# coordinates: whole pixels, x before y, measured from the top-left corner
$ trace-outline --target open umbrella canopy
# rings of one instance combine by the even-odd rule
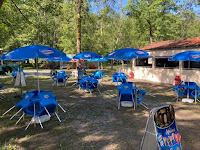
[[[72,59],[67,56],[65,57],[57,57],[49,58],[46,60],[50,61],[61,62],[70,62]]]
[[[109,60],[104,57],[103,57],[101,58],[90,59],[89,62],[104,62]]]
[[[5,60],[9,61],[13,61],[11,60],[5,56],[7,53],[5,54],[3,54],[0,59],[1,60],[7,61]],[[28,61],[30,59],[14,59],[16,60],[12,60],[15,61]]]
[[[98,58],[102,58],[102,56],[96,53],[92,52],[83,52],[81,53],[80,53],[74,56],[73,59],[81,59],[86,60]]]
[[[1,57],[2,60],[6,60],[23,61],[25,59],[36,59],[37,61],[36,66],[37,70],[38,84],[38,90],[40,93],[39,83],[38,66],[38,58],[43,58],[60,57],[66,57],[66,54],[63,52],[53,48],[47,46],[39,45],[31,45],[29,46],[21,47],[11,51],[7,53]]]
[[[112,52],[106,55],[107,60],[108,59],[115,60],[131,60],[135,58],[145,58],[149,56],[150,55],[146,52],[142,50],[130,48],[122,48],[124,49],[119,49]]]
[[[29,46],[21,47],[11,51],[7,53],[0,58],[3,60],[15,60],[19,61],[17,60],[30,59],[42,58],[59,57],[64,57],[67,55],[63,52],[58,50],[47,46],[39,45],[31,45]]]
[[[200,51],[188,51],[184,52],[178,53],[174,55],[167,59],[170,61],[200,61]]]

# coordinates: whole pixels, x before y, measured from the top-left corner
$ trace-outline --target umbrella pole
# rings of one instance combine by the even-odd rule
[[[190,63],[190,59],[188,62],[188,77],[187,78],[188,82],[188,86],[187,95],[187,99],[189,99],[189,73]]]
[[[127,61],[127,78],[128,76],[128,59]]]
[[[38,86],[38,93],[40,93],[39,80],[38,65],[38,56],[37,54],[36,62],[37,74]]]
[[[20,60],[19,62],[19,66],[18,70],[19,68],[20,81],[20,98],[22,98],[22,90],[21,77],[20,64]]]
[[[99,61],[98,63],[98,70],[100,70]]]

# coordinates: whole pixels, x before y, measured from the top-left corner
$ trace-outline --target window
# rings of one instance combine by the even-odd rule
[[[190,67],[189,68],[195,68],[199,69],[200,67],[200,62],[192,61],[190,61]],[[188,69],[188,61],[184,61],[184,67],[182,67],[186,69],[187,67]]]
[[[168,69],[173,68],[178,68],[179,66],[179,62],[177,61],[168,61],[168,57],[159,57],[155,59],[156,63],[156,67],[166,68],[170,68]]]
[[[152,58],[142,58],[140,59],[136,59],[136,66],[143,66],[148,67],[152,67]]]

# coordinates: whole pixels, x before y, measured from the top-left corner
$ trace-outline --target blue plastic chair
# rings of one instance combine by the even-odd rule
[[[86,76],[84,77],[83,77],[77,82],[79,85],[79,89],[87,90],[88,77]]]
[[[99,89],[98,88],[98,80],[94,77],[90,77],[84,76],[86,77],[82,77],[77,83],[79,84],[79,89],[82,89],[91,93],[92,93],[93,90],[96,89],[100,92],[98,93],[101,93]]]
[[[129,83],[124,83],[120,85],[120,87],[119,85],[117,89],[119,92],[118,107],[118,109],[120,109],[121,103],[122,101],[126,101],[126,102],[128,101],[133,103],[134,109],[135,111],[135,102],[133,89],[133,85]]]
[[[106,76],[103,72],[98,70],[99,71],[95,71],[91,76],[92,77],[94,77],[99,80],[104,78]]]
[[[98,81],[100,84],[101,86],[101,82],[102,82],[104,77],[106,76],[103,72],[98,70],[99,71],[95,71],[90,77],[95,77]]]
[[[97,79],[93,77],[89,77],[88,80],[88,86],[87,84],[88,88],[89,89],[97,89],[98,84],[98,80]]]
[[[148,109],[147,104],[141,100],[143,99],[143,98],[147,92],[138,88],[135,83],[134,87],[133,84],[133,82],[128,82],[124,83],[121,85],[125,84],[129,84],[132,85],[132,88],[134,92],[134,100],[138,99],[137,100],[136,102],[135,100],[135,104],[137,102],[138,103],[147,109]],[[137,103],[136,106],[137,108]]]
[[[127,79],[127,78],[124,73],[116,73],[112,76],[113,82],[117,82],[118,85],[118,82],[125,83]]]
[[[59,85],[60,84],[61,84],[65,86],[66,86],[67,82],[67,81],[69,78],[69,76],[64,72],[66,71],[61,71],[59,72],[53,77],[52,78],[54,82],[55,82],[58,87]]]

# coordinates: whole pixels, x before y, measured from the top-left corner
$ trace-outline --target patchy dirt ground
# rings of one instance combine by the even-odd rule
[[[51,120],[43,124],[44,129],[41,129],[38,123],[35,129],[32,124],[26,131],[24,129],[32,117],[28,116],[17,125],[15,124],[20,115],[19,115],[12,120],[8,119],[18,110],[16,109],[4,116],[0,116],[0,149],[26,149],[30,150],[35,149],[41,150],[42,149],[52,150],[56,149],[79,150],[89,150],[93,149],[102,150],[113,150],[117,149],[122,150],[139,150],[149,112],[152,108],[168,104],[174,104],[178,129],[182,136],[182,146],[183,150],[200,150],[200,105],[189,104],[180,102],[175,102],[176,93],[173,91],[165,92],[173,86],[164,84],[152,83],[146,81],[136,80],[132,80],[140,88],[157,96],[153,97],[146,95],[143,100],[147,103],[149,108],[148,110],[139,105],[135,111],[131,108],[125,108],[117,109],[117,86],[111,83],[111,77],[106,77],[103,86],[98,86],[102,94],[99,94],[97,90],[92,94],[79,91],[77,86],[70,86],[77,81],[73,78],[69,78],[69,86],[52,87],[53,81],[48,77],[40,77],[40,85],[42,90],[51,90],[57,97],[57,101],[64,107],[67,112],[63,113],[59,108],[59,115],[62,121],[61,123],[57,120],[56,116],[52,116]],[[0,92],[5,94],[4,100],[0,102],[0,115],[21,100],[19,98],[15,98],[19,93],[19,88],[13,86],[14,84],[8,76],[0,76],[0,83],[5,85],[5,89],[0,91]],[[23,94],[27,91],[32,91],[37,89],[37,79],[34,77],[26,77],[27,86],[23,88]]]

